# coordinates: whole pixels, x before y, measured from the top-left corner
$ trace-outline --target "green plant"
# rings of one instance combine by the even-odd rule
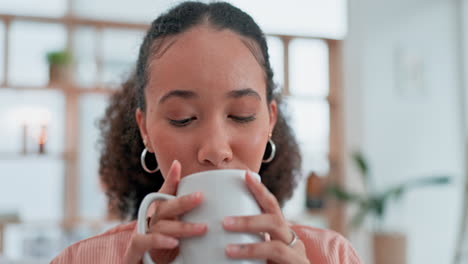
[[[354,228],[360,227],[369,214],[373,215],[378,224],[381,224],[385,215],[385,211],[390,200],[396,200],[400,198],[408,191],[414,188],[435,185],[441,185],[450,183],[450,177],[446,176],[434,176],[412,179],[400,184],[392,186],[382,191],[378,192],[372,189],[370,172],[368,163],[362,153],[356,151],[352,156],[353,161],[359,169],[364,183],[367,189],[367,194],[363,194],[355,192],[348,191],[337,185],[333,185],[327,188],[327,193],[336,199],[340,201],[358,205],[359,209],[353,217],[351,221],[351,226]]]
[[[71,64],[73,59],[71,53],[65,50],[57,50],[59,51],[54,51],[48,52],[46,56],[48,61],[49,65],[67,65]]]

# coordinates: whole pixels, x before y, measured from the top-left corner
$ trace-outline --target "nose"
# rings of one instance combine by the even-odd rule
[[[230,144],[230,137],[228,131],[225,130],[221,124],[218,124],[209,129],[208,132],[203,134],[202,137],[198,152],[198,160],[202,165],[207,166],[213,166],[219,168],[221,168],[226,165],[231,161],[233,157],[233,153]]]

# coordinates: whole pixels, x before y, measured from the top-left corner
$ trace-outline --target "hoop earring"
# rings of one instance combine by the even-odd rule
[[[267,159],[263,159],[262,162],[263,163],[269,163],[274,159],[276,152],[276,146],[272,139],[270,138],[268,141],[267,147],[269,143],[269,146],[270,144],[271,150],[270,154]]]
[[[145,147],[142,153],[140,158],[141,164],[144,170],[149,173],[154,173],[158,171],[159,169],[159,164],[155,169],[151,170],[146,166],[145,158],[146,160],[146,155],[148,151],[149,150]]]

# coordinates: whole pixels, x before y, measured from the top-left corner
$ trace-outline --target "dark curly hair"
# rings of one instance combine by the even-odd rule
[[[158,191],[164,180],[159,171],[154,174],[149,174],[142,169],[139,158],[144,146],[135,117],[136,108],[145,109],[144,90],[148,80],[148,61],[157,57],[157,51],[165,37],[172,36],[182,33],[195,26],[205,24],[220,30],[227,29],[237,33],[242,37],[253,43],[251,49],[265,72],[267,101],[277,100],[279,106],[277,123],[273,131],[272,140],[276,143],[277,151],[274,160],[267,164],[262,164],[259,173],[262,177],[262,181],[278,200],[281,206],[291,196],[297,181],[296,177],[299,173],[301,162],[298,145],[284,115],[278,94],[274,93],[273,72],[270,65],[267,46],[264,34],[251,17],[239,9],[227,3],[219,2],[207,4],[196,2],[185,2],[173,8],[156,19],[149,28],[141,46],[135,72],[110,99],[110,104],[99,124],[101,131],[101,153],[99,170],[101,181],[105,187],[110,211],[123,219],[136,219],[138,207],[142,200],[148,193]],[[149,167],[156,167],[156,162],[153,158],[146,161]]]

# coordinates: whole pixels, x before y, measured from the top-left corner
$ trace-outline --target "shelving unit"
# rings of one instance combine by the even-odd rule
[[[96,47],[95,61],[97,76],[96,84],[90,88],[81,87],[75,84],[64,84],[41,86],[23,86],[10,83],[9,74],[11,24],[17,21],[23,21],[41,23],[49,23],[63,25],[66,29],[67,34],[66,41],[68,50],[73,51],[73,33],[78,27],[83,26],[89,27],[96,32],[96,44],[102,43],[102,30],[107,29],[126,29],[146,31],[147,24],[131,23],[126,23],[115,21],[91,19],[72,16],[71,12],[63,17],[22,16],[9,14],[0,14],[0,21],[5,24],[3,72],[4,80],[0,85],[0,92],[4,89],[12,89],[18,91],[31,91],[50,90],[63,92],[65,100],[65,119],[64,130],[65,139],[62,153],[53,153],[42,155],[24,155],[17,153],[0,153],[0,160],[50,159],[48,158],[62,160],[65,166],[63,199],[64,197],[64,225],[72,225],[79,220],[78,209],[78,191],[79,182],[78,175],[79,123],[79,112],[78,101],[81,95],[95,94],[111,95],[115,89],[99,83],[103,72],[102,47]],[[329,155],[330,165],[330,172],[328,177],[334,182],[344,182],[343,162],[344,158],[343,147],[343,122],[341,96],[341,66],[340,41],[326,38],[287,35],[267,34],[271,36],[279,38],[283,44],[284,63],[283,68],[284,80],[283,91],[285,95],[292,96],[289,87],[289,43],[295,39],[305,39],[322,40],[327,44],[329,51],[329,65],[330,87],[327,99],[330,107],[330,151]],[[342,207],[336,206],[323,213],[328,217],[329,227],[339,232],[344,232],[344,211]]]

